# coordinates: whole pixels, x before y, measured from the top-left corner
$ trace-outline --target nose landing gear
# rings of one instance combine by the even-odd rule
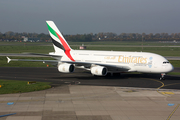
[[[161,80],[165,80],[165,73],[162,73],[160,79]]]

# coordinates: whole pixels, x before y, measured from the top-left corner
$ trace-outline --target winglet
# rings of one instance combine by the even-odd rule
[[[5,57],[7,58],[7,63],[8,63],[12,60],[8,57]]]

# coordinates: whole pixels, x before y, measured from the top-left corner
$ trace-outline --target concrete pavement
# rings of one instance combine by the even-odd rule
[[[102,86],[91,86],[69,85],[60,86],[46,90],[27,93],[11,94],[0,95],[0,115],[8,114],[13,113],[17,114],[5,117],[1,117],[0,120],[62,120],[122,120],[164,120],[169,118],[172,120],[176,120],[180,118],[180,109],[178,105],[180,104],[180,90],[165,90],[157,89],[151,88],[153,89],[129,88],[120,87]],[[8,102],[15,102],[11,105],[7,105]],[[169,103],[174,106],[168,106]],[[160,93],[164,92],[165,94]]]

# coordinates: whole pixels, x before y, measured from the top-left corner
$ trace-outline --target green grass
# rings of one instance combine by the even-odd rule
[[[67,42],[71,45],[83,45],[81,44],[88,45],[136,45],[134,46],[140,45],[141,47],[142,43],[141,41],[94,41],[92,42]],[[164,43],[160,42],[156,41],[158,42],[143,42],[143,45],[146,46],[179,46],[180,44],[180,43]]]
[[[0,80],[0,84],[1,86],[0,90],[0,94],[4,94],[19,93],[30,92],[34,91],[38,91],[51,88],[51,86],[49,84],[51,83],[45,82],[36,82],[35,84],[31,84],[29,85],[28,86],[27,81],[22,81],[6,80]]]
[[[172,72],[168,73],[168,75],[180,75],[180,73],[178,72]]]
[[[141,52],[139,51],[146,52],[150,52],[159,54],[163,56],[180,56],[180,47],[145,47],[144,46],[143,51],[141,47],[126,47],[110,46],[111,47],[105,46],[87,46],[87,50],[103,50],[110,51],[108,50],[119,51],[130,51],[135,52],[133,51]],[[0,46],[0,53],[22,53],[26,52],[29,53],[38,53],[49,54],[47,53],[52,52],[54,51],[53,46],[25,46],[27,47],[19,46]],[[73,49],[77,49],[79,47],[77,46],[72,46]]]
[[[180,60],[169,60],[170,63],[175,67],[180,67]]]
[[[83,45],[81,44],[90,45],[142,45],[142,42],[140,41],[100,41],[84,42],[69,42],[68,40],[69,45]],[[52,43],[50,42],[25,42],[27,43],[21,42],[0,42],[1,45],[9,45],[9,44],[13,45],[26,46],[41,45],[52,45]],[[156,42],[152,41],[153,42],[147,41],[143,41],[143,45],[148,46],[179,46],[180,44],[180,43],[164,43],[157,41]]]
[[[142,42],[117,42],[114,41],[110,42],[87,42],[83,43],[87,46],[87,50],[105,50],[110,51],[108,50],[119,51],[137,51],[150,52],[159,54],[163,56],[180,56],[180,47],[170,47],[175,45],[176,46],[180,45],[180,44],[168,43],[149,42],[144,42],[144,45],[149,46],[154,46],[152,47],[144,47],[142,50],[141,43]],[[21,53],[25,52],[36,53],[42,53],[47,54],[54,51],[54,49],[52,45],[52,43],[26,43],[26,45],[23,44],[25,43],[10,42],[6,42],[6,45],[2,45],[1,43],[0,49],[0,53]],[[79,49],[79,46],[82,45],[83,42],[70,42],[70,46],[74,49]],[[161,47],[157,46],[159,45],[163,47]],[[132,46],[134,47],[129,47]]]
[[[0,46],[0,53],[22,53],[26,52],[33,53],[48,53],[54,51],[53,46],[40,46],[34,45],[36,46]]]
[[[3,56],[3,58],[1,55],[0,60],[0,67],[47,67],[48,64],[50,66],[48,67],[53,67],[53,65],[41,62],[34,62],[20,61],[12,61],[9,63],[7,63],[7,58]],[[29,59],[44,60],[54,60],[52,58],[48,58],[38,57],[9,57],[12,59]]]
[[[135,52],[133,51],[140,52],[149,52],[159,54],[163,56],[180,56],[180,47],[149,47],[143,48],[143,51],[141,47],[96,47],[90,46],[88,47],[87,45],[87,50],[105,50],[110,51],[108,50],[119,51],[128,51]]]

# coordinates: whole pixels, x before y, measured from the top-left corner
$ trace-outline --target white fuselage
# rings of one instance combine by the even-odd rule
[[[168,60],[161,56],[157,54],[144,52],[134,52],[108,51],[101,51],[75,50],[71,50],[70,54],[72,55],[73,59],[77,62],[84,62],[93,63],[91,64],[99,63],[107,65],[112,65],[129,67],[130,69],[126,72],[133,72],[152,73],[167,73],[172,71],[173,70],[173,66],[168,62]],[[71,61],[66,55],[64,52],[65,51],[59,51],[53,54],[58,55],[62,55],[61,61]],[[116,72],[116,70],[108,70],[108,72]]]

